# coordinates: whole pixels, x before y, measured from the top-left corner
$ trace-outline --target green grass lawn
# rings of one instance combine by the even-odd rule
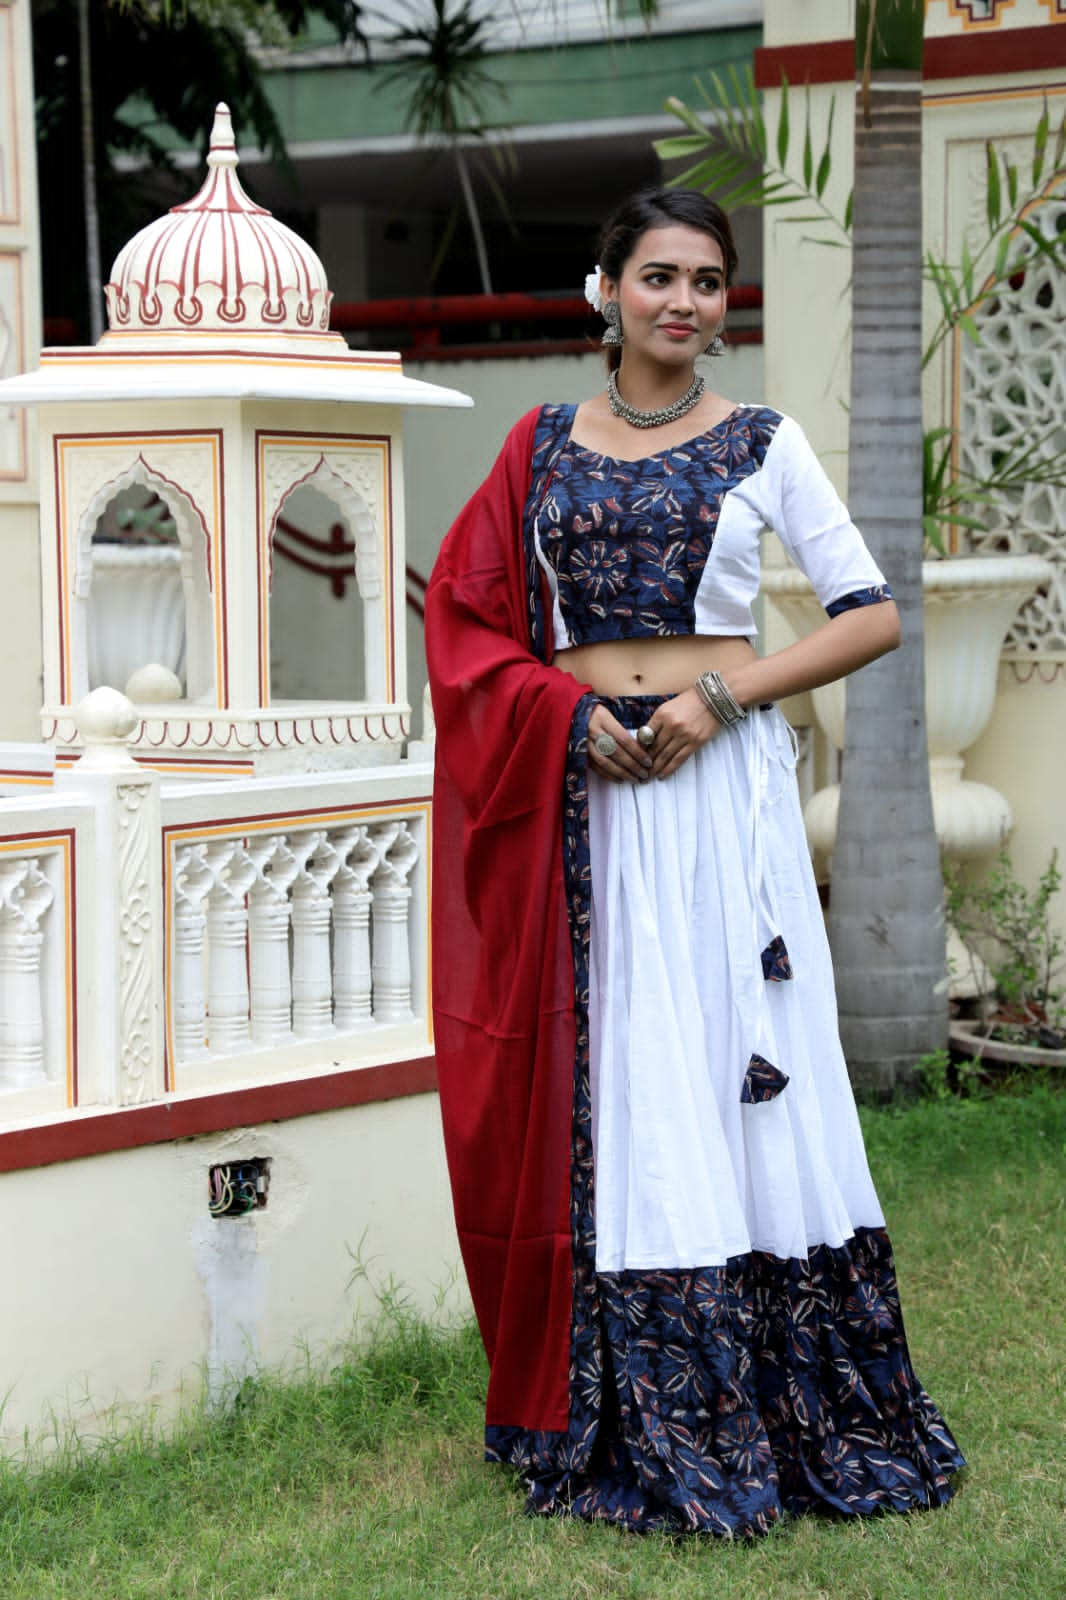
[[[1038,1089],[1029,1094],[864,1111],[871,1161],[893,1233],[915,1366],[955,1432],[971,1464],[947,1510],[859,1523],[801,1518],[753,1545],[627,1534],[608,1528],[526,1518],[516,1486],[479,1459],[484,1362],[474,1333],[428,1329],[395,1309],[366,1353],[322,1377],[249,1384],[228,1416],[193,1420],[167,1442],[128,1438],[92,1452],[72,1448],[43,1470],[0,1466],[0,1595],[6,1600],[126,1600],[126,1596],[218,1600],[373,1600],[425,1595],[467,1600],[671,1600],[1062,1600],[1066,1580],[1066,1095]]]

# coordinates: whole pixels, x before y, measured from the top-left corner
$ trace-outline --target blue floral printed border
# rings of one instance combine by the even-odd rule
[[[754,1252],[717,1267],[596,1274],[588,1039],[590,877],[585,746],[594,697],[579,702],[572,727],[564,800],[563,850],[574,963],[577,1019],[572,1138],[571,1214],[573,1261],[569,1427],[564,1433],[495,1426],[486,1429],[486,1458],[515,1466],[525,1481],[529,1511],[605,1520],[634,1529],[670,1528],[741,1537],[764,1533],[783,1515],[818,1509],[855,1516],[941,1505],[951,1496],[951,1475],[965,1464],[961,1452],[913,1371],[906,1342],[891,1247],[885,1231],[860,1229],[844,1247],[818,1246],[804,1262]],[[658,698],[605,702],[632,725],[649,718]],[[791,976],[783,946],[763,958],[768,982]],[[753,1094],[782,1086],[754,1062]]]

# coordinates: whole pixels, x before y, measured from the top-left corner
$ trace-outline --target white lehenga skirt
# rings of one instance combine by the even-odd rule
[[[597,1271],[721,1265],[754,1249],[782,1259],[804,1259],[817,1244],[842,1245],[860,1228],[883,1227],[838,1035],[830,955],[800,813],[792,735],[779,710],[768,708],[716,736],[667,781],[612,785],[590,772],[591,944],[589,1013]]]

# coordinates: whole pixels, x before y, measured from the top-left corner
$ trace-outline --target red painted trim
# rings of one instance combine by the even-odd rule
[[[583,339],[561,340],[513,341],[463,345],[419,344],[404,351],[406,364],[522,359],[531,359],[562,355],[587,355],[600,353],[599,339],[590,336]],[[725,341],[730,345],[763,344],[763,330],[759,328],[729,329]]]
[[[62,553],[63,506],[62,501],[63,492],[60,468],[60,437],[53,434],[53,498],[55,521],[56,572],[57,591],[59,692],[60,705],[68,704],[66,672],[65,628],[67,624],[65,612],[65,592]]]
[[[268,430],[255,429],[253,440],[253,463],[255,482],[255,551],[256,573],[257,680],[260,706],[265,706],[268,700],[267,691],[268,684],[264,683],[263,632],[264,604],[262,577],[262,558],[259,546],[263,520],[262,485],[265,470],[263,461],[261,441]],[[268,539],[273,539],[272,529],[267,532]]]
[[[224,459],[224,432],[220,429],[211,431],[217,432],[218,464],[218,479],[217,483],[219,528],[219,571],[216,578],[219,585],[220,613],[222,633],[221,649],[223,684],[216,686],[216,696],[219,700],[219,709],[229,709],[229,654],[227,588],[228,555],[226,541],[226,481]],[[210,559],[210,536],[208,542],[208,559]]]
[[[400,298],[359,302],[334,302],[330,309],[330,327],[341,332],[401,326],[426,327],[460,323],[503,322],[582,319],[593,313],[583,296],[552,296],[512,292],[497,294],[473,294],[436,297]]]
[[[69,830],[70,842],[69,924],[68,935],[70,953],[71,1007],[71,1096],[74,1107],[79,1104],[78,965],[77,876],[77,844],[76,829]]]
[[[65,316],[53,317],[45,315],[42,327],[44,347],[73,344],[78,335],[77,323],[73,318]]]
[[[927,38],[924,46],[923,79],[930,80],[1046,70],[1066,65],[1066,32],[1045,25],[1023,28],[1006,28],[979,34],[955,34]],[[754,54],[755,85],[761,89],[779,88],[783,73],[791,84],[843,83],[855,79],[854,40],[840,39],[820,43],[758,48]]]
[[[435,1057],[426,1057],[324,1075],[312,1079],[266,1085],[71,1118],[54,1123],[0,1133],[0,1172],[10,1172],[214,1133],[253,1124],[280,1121],[436,1091]]]
[[[855,70],[855,47],[852,38],[817,43],[757,48],[754,53],[753,67],[756,87],[760,89],[779,89],[783,75],[792,84],[835,83],[853,79]]]
[[[184,834],[207,828],[223,828],[229,833],[240,831],[242,824],[265,823],[275,819],[297,824],[304,817],[330,817],[336,815],[353,816],[365,811],[379,810],[387,804],[397,807],[419,807],[429,805],[431,797],[427,792],[391,802],[377,800],[356,804],[346,803],[329,806],[314,806],[274,813],[255,813],[233,818],[206,817],[163,826],[161,832],[165,847],[171,835],[175,833]]]
[[[389,634],[389,673],[388,694],[390,699],[395,699],[398,679],[397,668],[397,630],[394,559],[396,533],[394,516],[392,454],[392,437],[388,435],[385,450],[386,479],[385,483],[387,508],[386,512],[387,526],[383,533],[387,533],[385,572],[387,580],[387,604],[385,608],[385,618]]]
[[[70,979],[71,983],[70,1006],[70,1069],[71,1099],[74,1106],[78,1104],[79,1078],[78,987],[77,975],[78,945],[77,902],[77,830],[73,828],[59,828],[20,833],[5,833],[2,840],[5,844],[25,841],[31,843],[54,839],[66,839],[69,847],[69,923],[66,935],[70,954]]]
[[[1066,33],[1048,24],[1025,28],[1002,28],[994,32],[940,36],[925,40],[923,76],[928,79],[938,79],[1048,70],[1066,65]]]
[[[428,328],[466,323],[572,320],[582,321],[593,314],[590,304],[581,296],[509,292],[498,294],[478,294],[390,299],[359,302],[334,302],[331,308],[331,325],[338,330],[350,331],[392,327]],[[762,290],[756,285],[738,285],[730,291],[731,303],[755,310],[762,305]]]

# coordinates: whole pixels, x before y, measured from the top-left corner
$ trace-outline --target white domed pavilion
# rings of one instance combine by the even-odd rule
[[[331,295],[322,263],[304,240],[247,197],[236,174],[238,160],[228,108],[219,104],[212,132],[207,179],[197,195],[140,231],[117,256],[106,290],[110,328],[115,332],[149,334],[165,329],[211,334],[328,334]]]
[[[103,684],[127,691],[149,686],[132,746],[137,758],[172,773],[226,775],[386,762],[398,758],[411,723],[405,683],[402,410],[407,405],[466,406],[466,395],[405,377],[397,353],[353,350],[329,326],[330,292],[323,265],[311,247],[243,192],[228,109],[217,107],[205,182],[196,196],[145,227],[118,254],[106,289],[109,329],[94,347],[45,349],[38,372],[4,382],[4,399],[40,405],[45,700],[41,723],[61,762],[79,753],[74,709],[88,691]],[[309,681],[301,656],[322,662],[322,682]]]

